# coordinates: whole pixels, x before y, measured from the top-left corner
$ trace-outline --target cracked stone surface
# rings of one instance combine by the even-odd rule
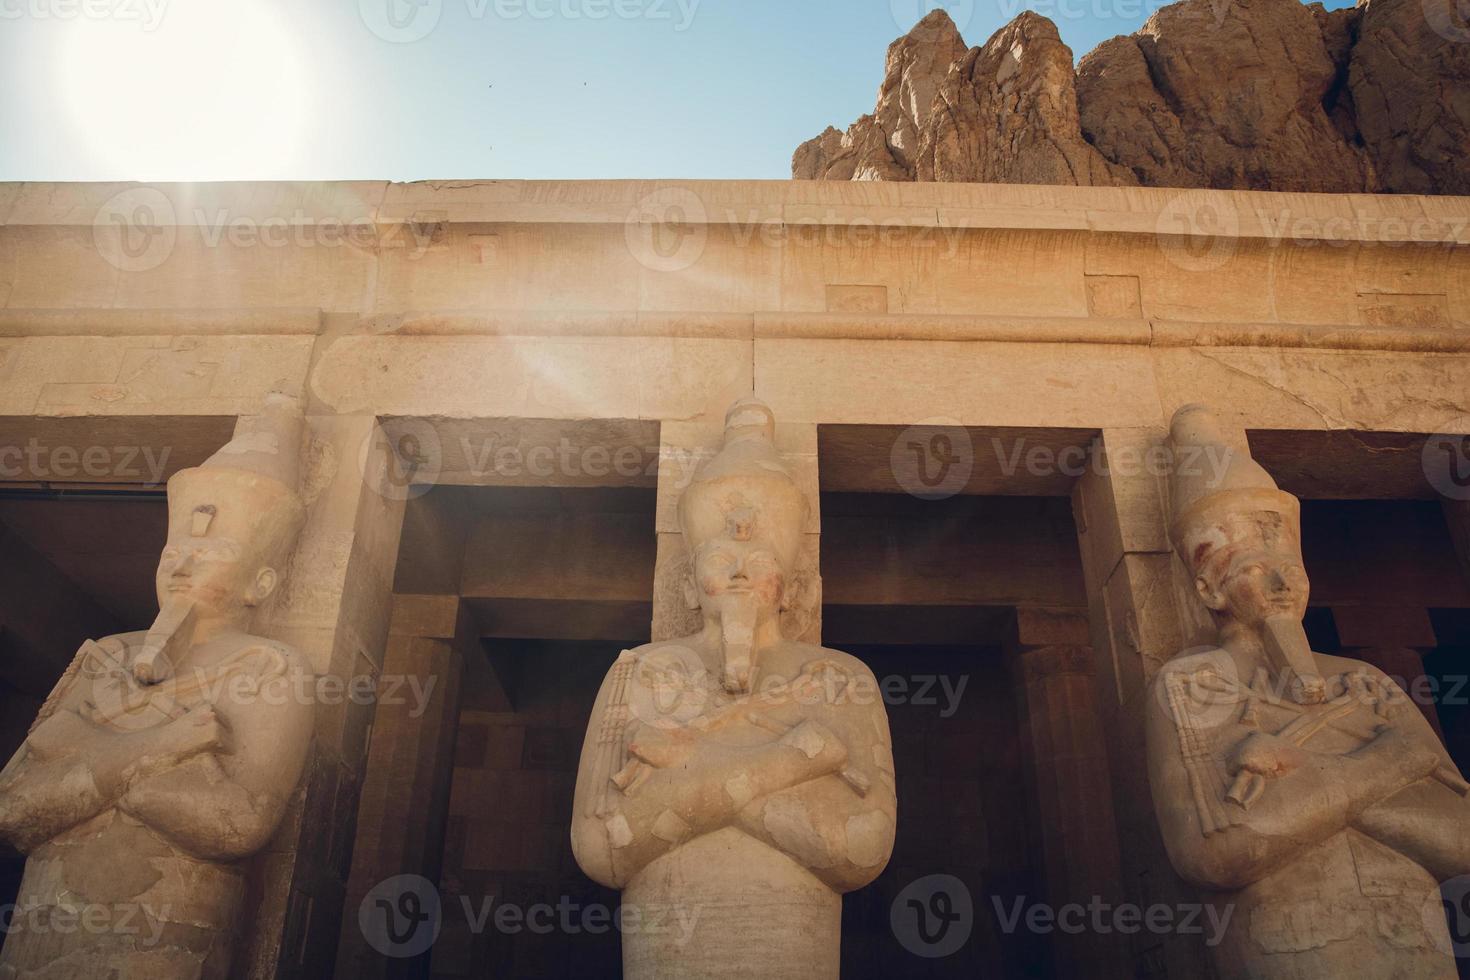
[[[1136,33],[1107,40],[1073,66],[1073,56],[1048,19],[1027,10],[978,47],[969,50],[946,12],[937,9],[891,46],[875,112],[856,121],[845,133],[831,127],[795,151],[792,172],[797,179],[963,181],[1334,192],[1468,193],[1470,181],[1470,43],[1462,24],[1414,0],[1369,0],[1353,9],[1330,11],[1293,0],[1184,0],[1158,10]]]

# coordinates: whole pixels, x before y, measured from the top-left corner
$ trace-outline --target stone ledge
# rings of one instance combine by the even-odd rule
[[[403,337],[589,337],[743,339],[913,340],[959,342],[1059,343],[1188,348],[1265,348],[1452,353],[1470,352],[1470,330],[1449,327],[1166,320],[1162,318],[1030,317],[998,315],[759,312],[749,313],[630,311],[625,310],[569,312],[428,310],[360,318],[348,335]],[[96,309],[92,310],[0,309],[0,337],[227,336],[310,336],[322,333],[323,312],[305,309],[185,310]]]
[[[676,220],[695,225],[849,225],[974,229],[1018,229],[1156,235],[1184,228],[1207,206],[1213,217],[1225,216],[1223,227],[1226,238],[1375,243],[1470,243],[1470,197],[1401,195],[1328,194],[1129,187],[1077,187],[1052,185],[795,181],[630,181],[270,182],[168,183],[0,183],[0,202],[10,202],[2,217],[5,226],[86,226],[95,224],[103,207],[120,194],[146,188],[161,193],[172,213],[155,216],[155,224],[174,227],[217,225],[221,216],[302,226],[325,221],[389,226],[410,223],[479,224],[626,224]]]

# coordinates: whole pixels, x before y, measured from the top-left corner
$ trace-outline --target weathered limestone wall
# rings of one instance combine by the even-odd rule
[[[272,387],[306,396],[320,484],[272,629],[308,654],[317,672],[347,681],[383,671],[392,580],[409,479],[432,483],[447,468],[459,484],[589,485],[584,457],[528,481],[456,456],[465,424],[493,420],[526,430],[559,420],[627,420],[660,426],[654,632],[677,623],[669,541],[679,461],[709,450],[728,404],[753,390],[774,409],[788,462],[816,496],[819,426],[932,424],[1084,431],[1112,456],[1157,445],[1174,408],[1207,400],[1238,430],[1349,430],[1384,433],[1470,433],[1470,199],[1025,186],[697,182],[465,183],[434,184],[0,185],[0,418],[22,434],[66,417],[146,427],[168,420],[229,418],[254,409]],[[1163,532],[1161,479],[1123,464],[1103,476],[1092,470],[1073,487],[1125,886],[1146,904],[1179,891],[1152,826],[1136,708],[1157,666],[1190,643],[1199,618]],[[337,940],[372,711],[348,705],[322,706],[310,780],[259,876],[262,910],[249,959],[252,976],[319,976]],[[1130,952],[1187,976],[1198,966],[1186,941]],[[814,582],[820,513],[809,524]],[[633,485],[610,475],[590,485]]]

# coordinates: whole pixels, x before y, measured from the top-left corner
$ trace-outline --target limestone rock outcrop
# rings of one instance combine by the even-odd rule
[[[1335,90],[1338,72],[1313,12],[1296,0],[1235,0],[1218,8],[1207,2],[1180,2],[1157,11],[1136,35],[1112,39],[1082,59],[1078,67],[1078,101],[1084,135],[1108,158],[1126,167],[1145,185],[1339,192],[1362,190],[1372,185],[1372,168],[1363,149],[1349,140],[1330,118],[1326,103]]]
[[[970,51],[948,71],[939,87],[916,172],[919,180],[1079,184],[1134,184],[1128,171],[1112,165],[1084,140],[1080,125],[1072,54],[1048,19],[1026,11],[997,33],[983,46]]]
[[[1024,11],[980,47],[968,50],[948,14],[937,9],[891,46],[877,107],[842,133],[831,127],[795,152],[792,175],[799,179],[917,180],[1132,185],[1336,192],[1470,193],[1470,42],[1470,30],[1454,20],[1448,7],[1440,21],[1429,15],[1447,0],[1367,0],[1355,9],[1330,11],[1293,0],[1184,0],[1158,10],[1137,33],[1103,42],[1076,65],[1050,20]]]
[[[914,180],[922,142],[930,131],[940,89],[952,65],[964,58],[968,49],[949,15],[938,9],[924,18],[910,33],[893,42],[888,51],[884,79],[873,115],[864,115],[843,134],[831,127],[798,150],[794,169],[835,179]]]
[[[1359,130],[1387,190],[1411,193],[1470,194],[1470,23],[1452,0],[1376,0],[1363,6],[1347,75]]]

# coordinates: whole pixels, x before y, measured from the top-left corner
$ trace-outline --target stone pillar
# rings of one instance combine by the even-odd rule
[[[1427,611],[1422,607],[1383,607],[1341,606],[1332,610],[1343,655],[1357,658],[1377,667],[1401,685],[1421,710],[1442,742],[1444,737],[1433,695],[1425,678],[1423,652],[1437,647],[1438,641]]]
[[[337,946],[367,742],[374,710],[372,700],[348,696],[353,688],[373,690],[386,647],[391,592],[406,494],[394,477],[402,471],[372,416],[308,415],[311,464],[307,481],[308,516],[277,601],[262,632],[290,644],[307,656],[318,676],[316,734],[305,780],[277,835],[259,861],[250,902],[257,908],[248,938],[237,955],[236,972],[253,980],[291,980],[327,976]]]
[[[440,875],[465,658],[478,650],[478,630],[458,596],[398,596],[394,596],[388,648],[378,686],[378,699],[358,813],[358,821],[336,965],[337,978],[428,977],[430,953],[408,959],[388,958],[370,946],[359,924],[358,908],[376,885],[397,875],[416,874],[437,885]]]
[[[677,514],[678,500],[687,487],[696,467],[715,453],[723,436],[723,418],[693,422],[662,422],[656,513],[657,552],[655,570],[651,639],[656,641],[691,635],[700,629],[699,613],[686,605],[683,584],[688,572],[688,554],[680,532]],[[791,607],[783,617],[783,630],[789,638],[812,643],[821,643],[820,512],[817,454],[817,425],[810,423],[786,423],[776,420],[775,443],[783,462],[807,495],[808,513],[803,545],[803,567],[791,596]]]
[[[1168,539],[1165,501],[1168,459],[1163,450],[1167,432],[1161,429],[1104,429],[1092,446],[1092,464],[1073,488],[1073,506],[1089,603],[1089,626],[1096,669],[1097,702],[1108,752],[1124,900],[1143,909],[1160,903],[1172,906],[1199,901],[1199,896],[1176,875],[1165,852],[1150,796],[1144,729],[1144,710],[1149,680],[1164,662],[1210,636],[1210,624]],[[1209,976],[1207,949],[1197,936],[1151,933],[1144,929],[1125,940],[1131,973],[1141,976]]]
[[[1096,703],[1095,672],[1085,616],[1019,608],[1006,648],[1015,690],[1026,782],[1042,861],[1047,903],[1056,910],[1073,902],[1089,908],[1094,899],[1115,907],[1122,901],[1117,840],[1105,742]],[[1049,946],[1055,976],[1127,977],[1118,935],[1089,929],[1081,934],[1056,933]]]

